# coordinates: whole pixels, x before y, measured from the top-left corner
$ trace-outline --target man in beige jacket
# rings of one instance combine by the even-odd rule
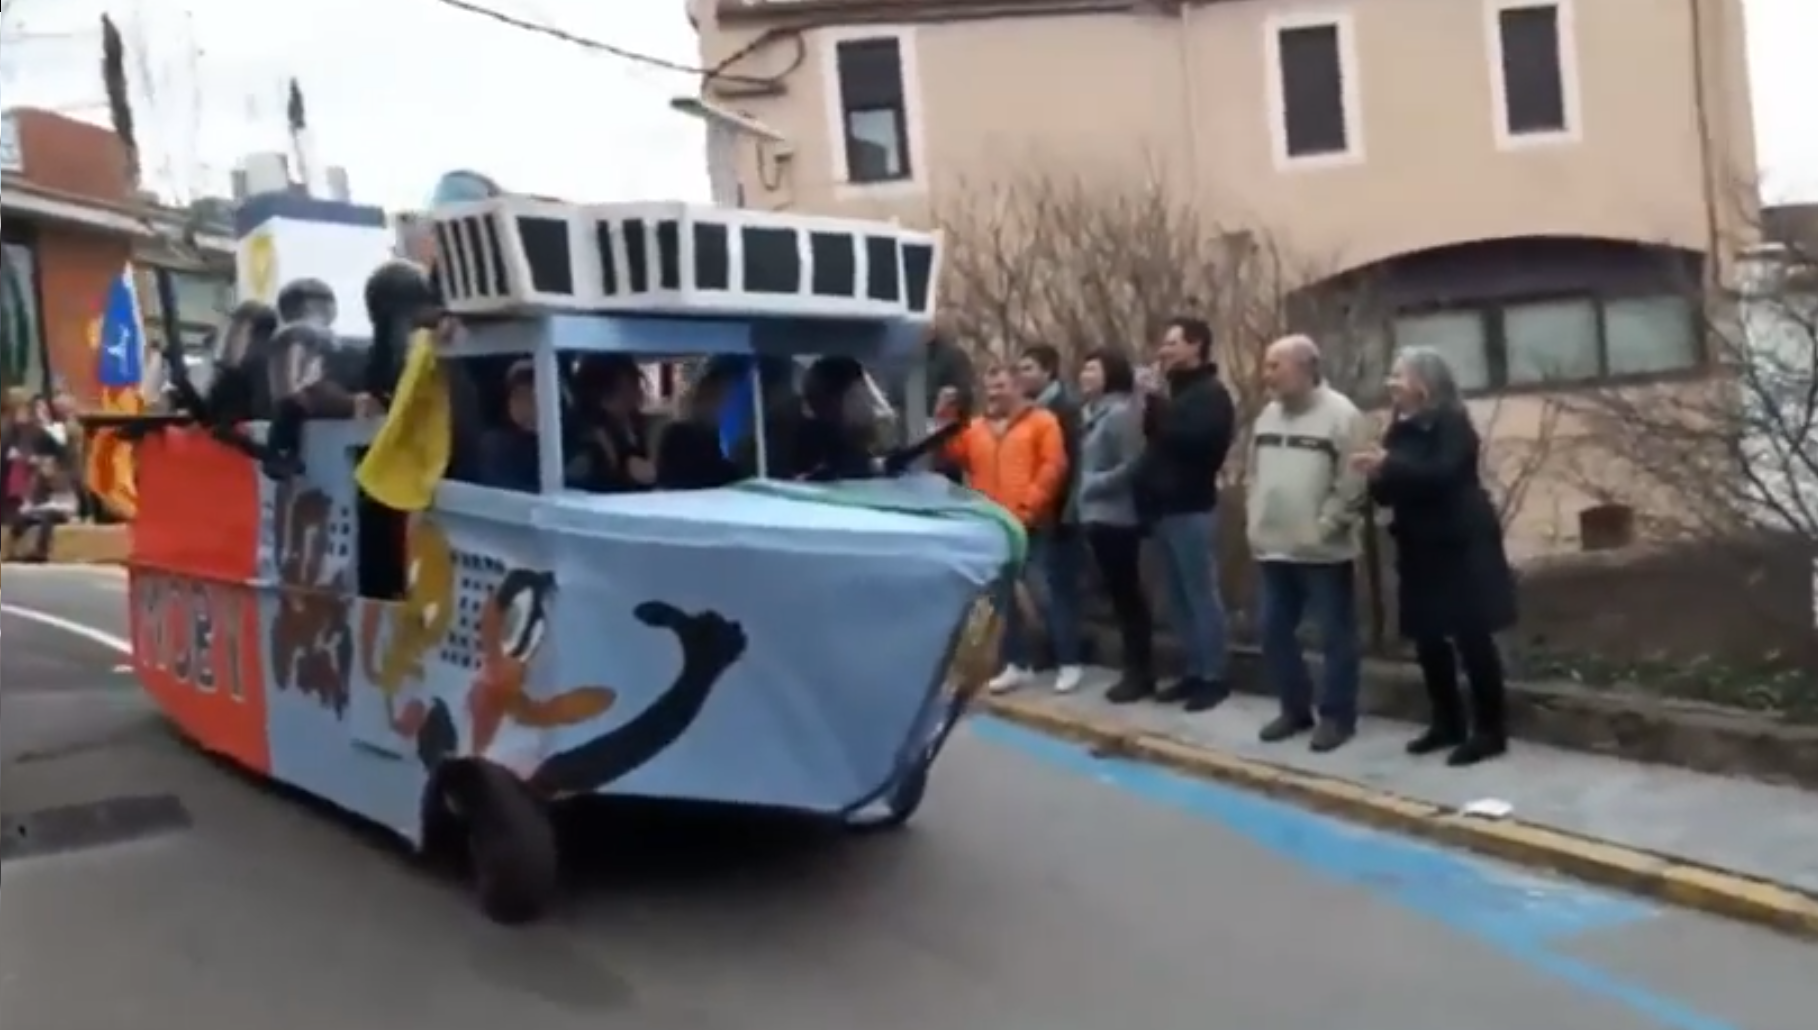
[[[1278,339],[1266,352],[1264,373],[1272,398],[1254,424],[1248,470],[1247,518],[1249,543],[1261,573],[1260,618],[1265,667],[1280,700],[1281,714],[1261,730],[1261,739],[1272,744],[1312,729],[1311,747],[1323,753],[1344,745],[1356,732],[1360,661],[1354,579],[1366,485],[1350,458],[1371,444],[1370,423],[1351,400],[1322,381],[1319,347],[1305,335]],[[1297,634],[1301,625],[1310,616],[1317,630],[1324,656],[1323,683],[1316,697]]]

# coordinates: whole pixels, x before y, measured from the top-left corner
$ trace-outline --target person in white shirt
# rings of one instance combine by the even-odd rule
[[[1322,381],[1319,348],[1308,336],[1290,336],[1273,343],[1265,354],[1264,376],[1273,398],[1256,420],[1252,433],[1247,501],[1248,539],[1261,573],[1260,618],[1265,668],[1280,701],[1280,715],[1261,730],[1262,741],[1275,743],[1311,730],[1314,751],[1330,751],[1345,744],[1355,734],[1361,658],[1353,577],[1366,491],[1365,477],[1352,458],[1372,445],[1369,421],[1348,398]],[[1302,622],[1310,616],[1316,627],[1324,659],[1323,682],[1316,696],[1298,635]]]

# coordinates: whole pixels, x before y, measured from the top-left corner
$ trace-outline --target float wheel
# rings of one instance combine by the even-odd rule
[[[552,905],[559,887],[559,857],[556,833],[548,812],[515,777],[500,768],[477,762],[463,801],[470,877],[480,908],[488,918],[503,925],[523,925],[540,919]]]

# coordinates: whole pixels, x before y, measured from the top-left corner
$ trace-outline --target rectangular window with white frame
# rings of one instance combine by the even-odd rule
[[[1580,105],[1573,0],[1488,0],[1487,39],[1497,142],[1506,148],[1537,144],[1576,142],[1580,137]]]
[[[1265,25],[1270,126],[1276,164],[1283,168],[1356,163],[1363,157],[1356,50],[1353,23],[1348,13],[1302,15],[1270,19]]]
[[[861,32],[832,34],[826,44],[835,181],[856,189],[898,188],[915,184],[922,170],[918,86],[912,32],[906,29],[883,30],[868,27]]]

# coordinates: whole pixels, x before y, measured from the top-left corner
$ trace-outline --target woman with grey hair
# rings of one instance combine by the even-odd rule
[[[1413,643],[1431,706],[1429,727],[1406,748],[1420,756],[1449,748],[1448,765],[1467,766],[1501,754],[1507,749],[1504,673],[1495,634],[1516,622],[1515,585],[1503,543],[1500,521],[1479,473],[1480,442],[1447,360],[1428,348],[1410,348],[1398,354],[1387,383],[1396,416],[1379,447],[1353,459],[1369,477],[1370,497],[1391,512],[1400,629]],[[1468,712],[1460,693],[1459,667],[1468,683]]]

